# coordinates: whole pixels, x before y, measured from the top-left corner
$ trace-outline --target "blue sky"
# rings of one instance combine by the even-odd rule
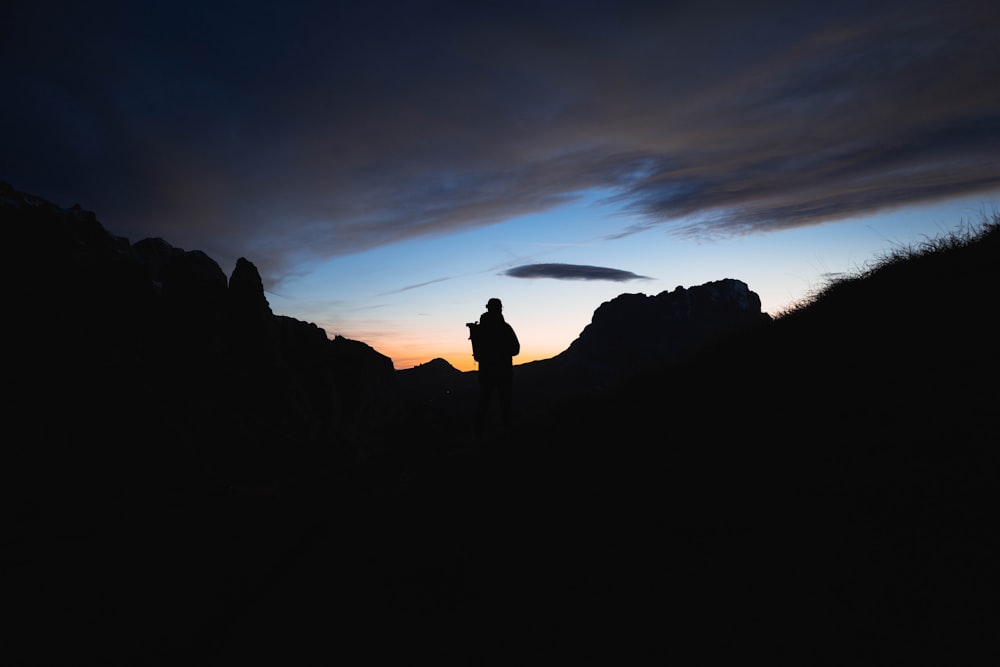
[[[729,277],[744,280],[773,315],[823,284],[826,275],[855,269],[883,252],[948,232],[995,209],[1000,189],[1000,12],[995,2],[846,1],[824,5],[778,0],[755,2],[449,2],[286,3],[157,2],[38,2],[6,4],[0,34],[6,102],[0,109],[0,177],[21,191],[92,210],[110,231],[134,241],[151,236],[213,256],[228,275],[242,256],[260,269],[273,310],[369,344],[403,368],[441,356],[459,368],[473,368],[463,323],[477,319],[487,299],[496,295],[522,339],[522,360],[550,357],[570,345],[600,304],[623,292],[656,293]]]
[[[730,277],[745,281],[761,298],[763,311],[776,315],[822,286],[832,277],[859,269],[885,253],[959,230],[959,225],[980,223],[985,212],[1000,210],[1000,197],[971,197],[791,230],[707,239],[679,236],[659,227],[610,241],[605,236],[619,230],[622,222],[612,213],[606,218],[588,201],[568,205],[550,213],[533,215],[458,234],[402,242],[321,263],[267,296],[274,311],[316,323],[329,332],[368,342],[391,357],[397,368],[407,368],[440,356],[462,370],[475,368],[464,324],[479,318],[490,295],[503,299],[506,318],[515,326],[522,341],[521,361],[549,358],[561,352],[580,334],[599,305],[625,292],[654,294]],[[585,266],[617,267],[636,276],[622,281],[510,277],[505,272],[517,266],[554,263]]]

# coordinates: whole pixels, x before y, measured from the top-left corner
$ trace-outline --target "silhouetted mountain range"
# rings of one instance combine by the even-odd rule
[[[522,416],[547,412],[554,406],[585,396],[607,396],[641,373],[687,360],[705,346],[724,337],[771,323],[770,315],[761,312],[760,298],[739,280],[725,279],[689,288],[681,287],[652,296],[641,294],[623,294],[601,305],[596,309],[591,322],[565,351],[552,358],[515,365],[514,376],[517,387],[517,412]],[[477,371],[460,372],[441,358],[413,368],[397,371],[403,408],[408,412],[408,424],[420,419],[425,425],[425,431],[443,427],[439,437],[450,440],[460,437],[470,437],[478,392]]]
[[[1000,272],[998,222],[893,254],[863,273],[832,284],[800,307],[772,320],[747,285],[731,278],[651,296],[625,294],[600,306],[576,342],[555,358],[516,367],[516,422],[473,442],[470,425],[476,373],[461,373],[439,359],[403,372],[364,342],[328,338],[317,326],[271,313],[254,264],[242,258],[228,278],[211,258],[152,238],[134,243],[108,233],[91,212],[58,206],[1,184],[0,206],[10,247],[22,256],[6,273],[12,303],[10,441],[4,448],[4,598],[8,616],[5,664],[306,664],[564,664],[585,658],[619,664],[724,664],[751,659],[790,664],[983,664],[997,630],[997,356],[996,291]]]

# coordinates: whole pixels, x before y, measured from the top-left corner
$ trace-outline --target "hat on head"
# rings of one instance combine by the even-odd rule
[[[488,310],[495,307],[498,308],[502,308],[502,304],[500,299],[494,297],[489,299],[486,305],[486,307]]]

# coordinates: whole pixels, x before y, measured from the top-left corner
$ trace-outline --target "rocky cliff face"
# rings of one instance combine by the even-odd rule
[[[767,313],[762,313],[760,299],[744,282],[733,279],[725,279],[687,288],[679,286],[673,291],[665,291],[657,295],[623,294],[601,305],[595,312],[591,322],[567,350],[553,359],[553,366],[565,370],[573,369],[576,374],[602,386],[615,384],[633,375],[685,360],[711,342],[751,327],[768,323],[771,319]]]
[[[19,414],[30,424],[21,447],[27,459],[45,458],[45,469],[65,468],[67,478],[76,470],[130,470],[129,475],[165,483],[176,474],[216,476],[229,480],[279,476],[332,467],[352,456],[366,429],[374,429],[395,407],[395,376],[391,360],[363,343],[339,338],[331,340],[316,325],[272,314],[256,266],[241,257],[228,278],[216,262],[202,252],[179,249],[160,239],[144,239],[134,243],[108,233],[94,215],[77,207],[67,209],[0,185],[0,212],[11,246],[24,256],[8,284],[18,286],[13,300],[19,323],[13,333],[19,364],[14,376]],[[27,415],[48,414],[42,421]]]

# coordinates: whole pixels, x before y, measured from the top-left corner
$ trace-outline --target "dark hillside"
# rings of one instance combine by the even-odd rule
[[[759,655],[793,664],[977,664],[997,630],[998,506],[997,388],[1000,330],[995,313],[1000,275],[1000,231],[995,220],[979,232],[899,252],[862,274],[830,286],[809,303],[764,327],[708,347],[694,362],[649,373],[613,398],[580,405],[538,428],[528,448],[548,448],[554,460],[586,461],[582,471],[554,465],[555,478],[576,480],[583,513],[580,552],[603,515],[608,535],[626,534],[633,555],[617,560],[618,571],[639,577],[634,587],[656,598],[665,659],[674,654],[670,647]],[[678,551],[694,548],[691,559],[678,558]]]
[[[556,395],[522,411],[514,426],[471,441],[467,398],[475,379],[438,362],[401,379],[387,358],[357,340],[330,339],[316,326],[271,313],[253,264],[242,259],[228,277],[209,257],[151,238],[133,243],[107,233],[93,214],[52,204],[1,185],[0,210],[11,247],[31,260],[8,277],[14,318],[10,442],[3,447],[3,599],[8,618],[2,662],[14,665],[432,664],[441,665],[664,664],[989,665],[998,625],[997,408],[996,296],[1000,267],[997,218],[977,231],[899,253],[773,321],[740,309],[741,330],[712,338],[693,355],[622,377],[620,368],[534,365],[521,374],[525,396]],[[677,304],[722,287],[740,299],[753,294],[741,282],[728,280],[665,295],[657,303]],[[558,384],[563,372],[575,378],[623,381],[577,394]],[[630,296],[608,309],[647,302]]]

